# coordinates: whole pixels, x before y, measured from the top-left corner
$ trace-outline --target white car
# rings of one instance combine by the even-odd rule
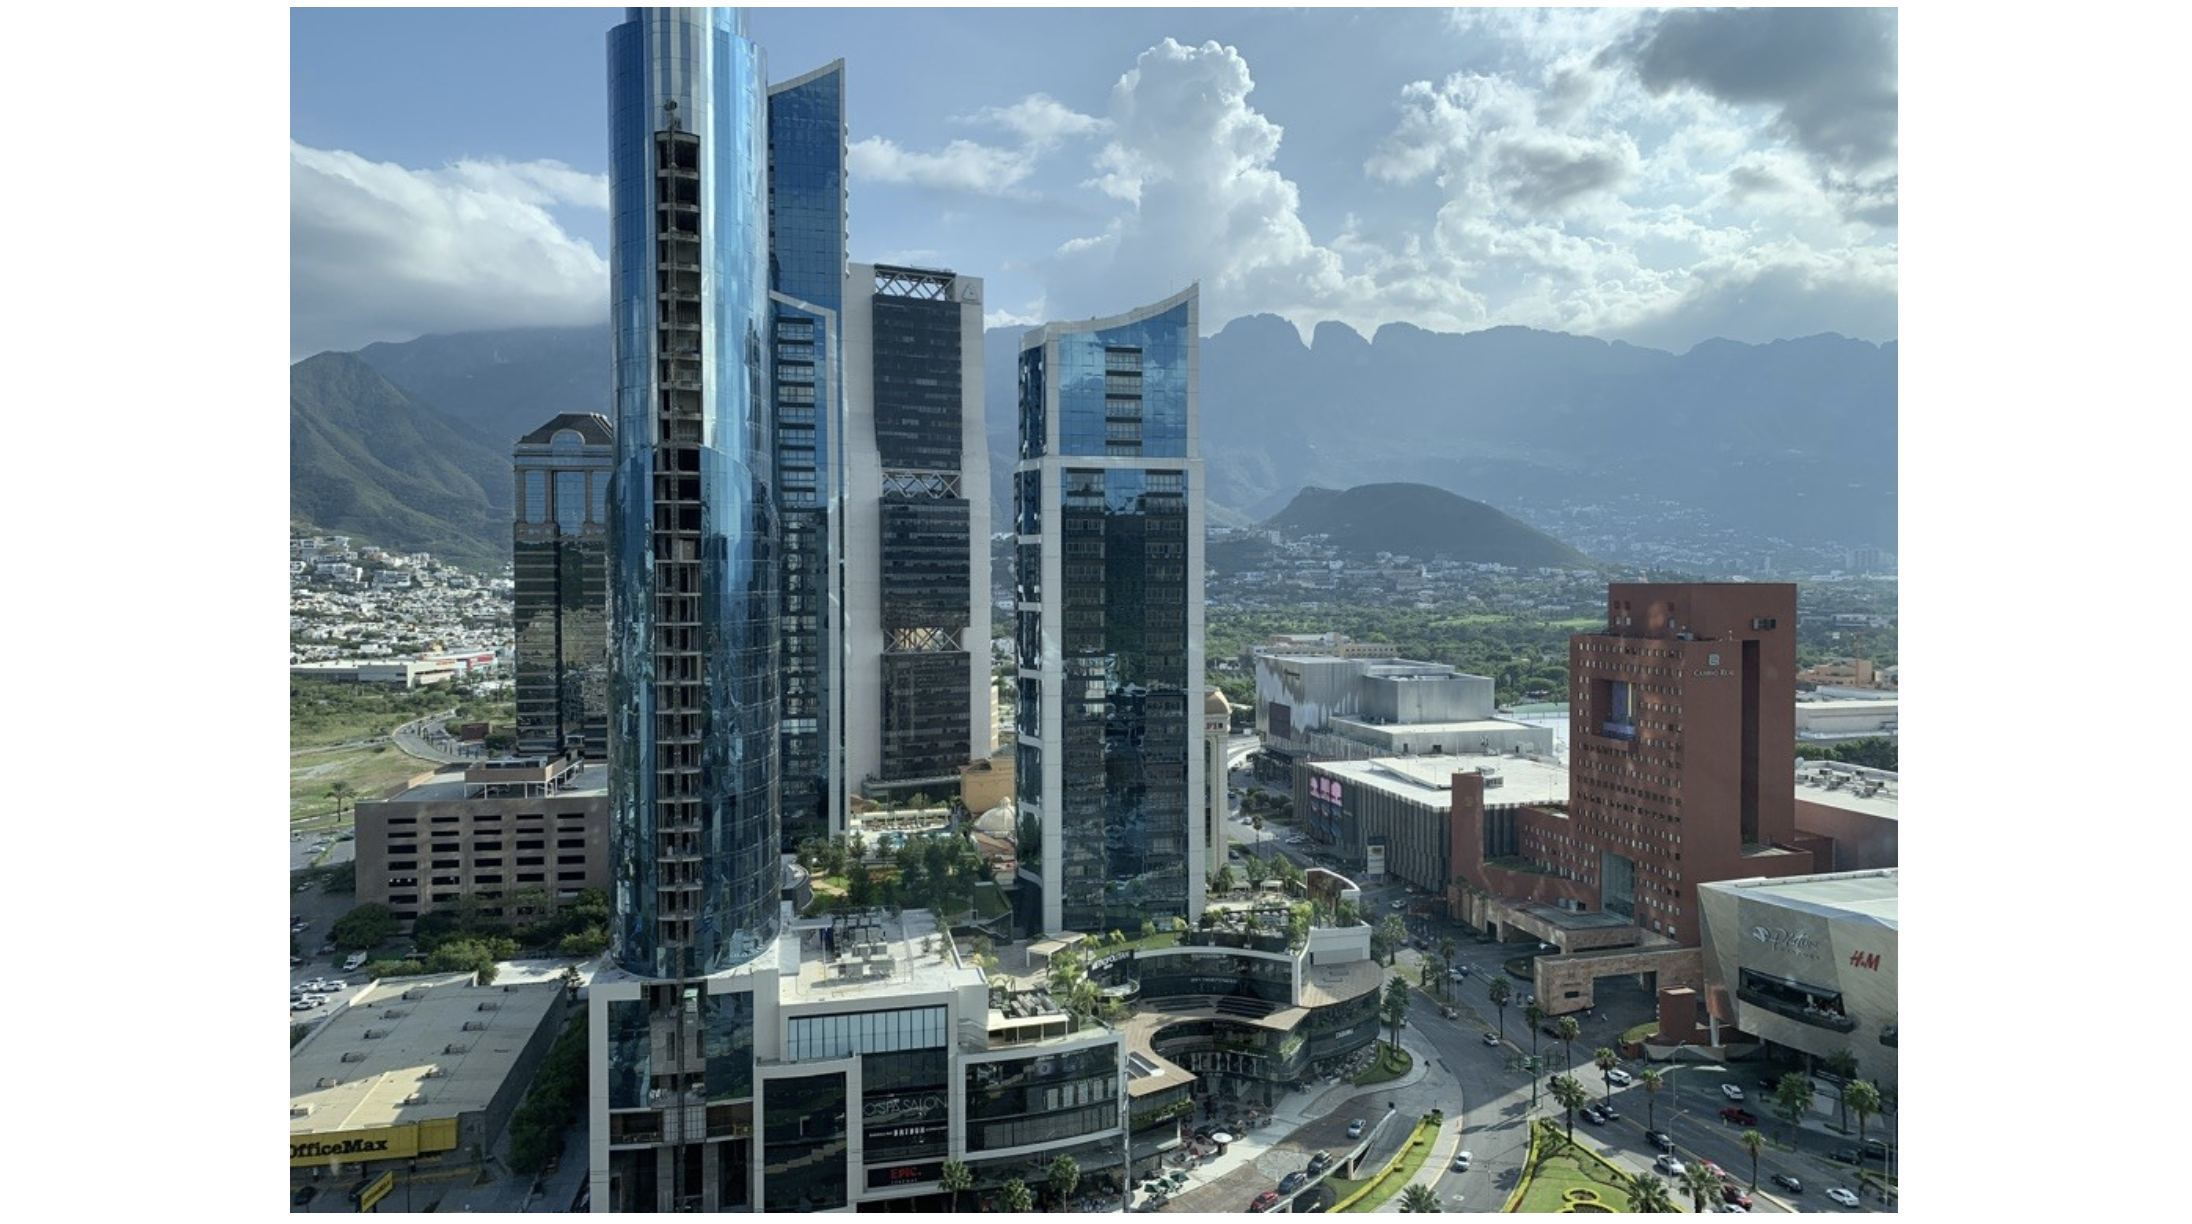
[[[346,981],[340,980],[329,980],[323,982],[320,988],[322,992],[330,994],[348,989]]]
[[[1457,1153],[1453,1160],[1452,1167],[1453,1172],[1466,1172],[1470,1169],[1474,1154],[1466,1149]]]
[[[1849,1189],[1841,1187],[1831,1187],[1825,1191],[1827,1197],[1834,1202],[1846,1208],[1854,1208],[1859,1206],[1859,1200],[1857,1195]]]
[[[1668,1177],[1678,1178],[1685,1175],[1686,1169],[1682,1162],[1669,1154],[1662,1154],[1653,1161],[1653,1168],[1660,1173]]]
[[[1390,910],[1399,911],[1405,909],[1407,904],[1405,899],[1394,899],[1389,906]]]
[[[293,1011],[310,1011],[322,1005],[308,998],[301,998],[294,1001],[291,1006]]]
[[[1619,1068],[1612,1068],[1605,1072],[1605,1079],[1610,1084],[1618,1086],[1625,1086],[1633,1082],[1631,1074]]]
[[[1739,1086],[1729,1083],[1722,1083],[1719,1087],[1724,1097],[1731,1101],[1740,1102],[1745,1099],[1744,1091]]]

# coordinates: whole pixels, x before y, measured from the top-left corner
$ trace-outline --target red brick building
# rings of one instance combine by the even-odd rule
[[[1615,584],[1609,588],[1606,630],[1571,638],[1569,802],[1566,809],[1485,808],[1481,777],[1456,775],[1452,858],[1466,894],[1510,914],[1533,904],[1599,919],[1561,942],[1565,951],[1667,941],[1694,948],[1701,938],[1697,885],[1732,878],[1797,876],[1831,868],[1831,842],[1798,832],[1795,824],[1794,703],[1796,664],[1796,589],[1792,584]]]

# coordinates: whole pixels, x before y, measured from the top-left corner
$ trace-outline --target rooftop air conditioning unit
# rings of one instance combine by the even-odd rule
[[[317,1087],[321,1089],[328,1089],[339,1086],[342,1082],[339,1078],[331,1077],[322,1077],[317,1082]]]
[[[446,1077],[447,1071],[438,1065],[428,1065],[421,1074],[425,1078],[437,1078]]]
[[[475,1021],[466,1021],[462,1026],[464,1031],[483,1031],[487,1026],[486,1022],[474,1020]]]
[[[388,1030],[384,1029],[367,1029],[364,1034],[365,1039],[380,1039],[385,1038],[388,1034]]]
[[[456,1055],[465,1053],[468,1047],[461,1044],[450,1044],[444,1047],[444,1054]]]
[[[292,1104],[289,1115],[294,1119],[308,1116],[312,1113],[314,1106],[308,1102],[301,1104]]]
[[[383,1012],[381,1016],[382,1019],[398,1019],[403,1017],[408,1014],[406,1011],[397,1009],[390,1009]]]
[[[499,1003],[492,1001],[483,1001],[478,1004],[476,1010],[481,1011],[493,1011],[499,1009]]]
[[[366,1056],[363,1051],[345,1051],[341,1057],[341,1061],[346,1062],[363,1062]]]

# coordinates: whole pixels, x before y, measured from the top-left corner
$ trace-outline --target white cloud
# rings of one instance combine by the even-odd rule
[[[856,182],[864,180],[991,196],[1008,195],[1026,179],[1034,167],[1031,158],[1019,150],[997,148],[957,139],[936,154],[904,149],[887,138],[875,137],[851,142],[848,148],[848,172]]]
[[[1048,95],[1040,92],[1026,97],[1008,107],[988,107],[970,116],[957,117],[954,122],[996,125],[1017,133],[1032,150],[1049,150],[1069,138],[1102,134],[1110,125],[1100,118],[1079,113]]]
[[[584,324],[606,318],[607,263],[591,244],[567,234],[548,210],[557,204],[607,208],[606,178],[579,173],[558,162],[512,163],[465,161],[437,170],[418,170],[291,142],[291,358],[329,350],[350,351],[380,340],[406,340],[425,334],[508,327]]]

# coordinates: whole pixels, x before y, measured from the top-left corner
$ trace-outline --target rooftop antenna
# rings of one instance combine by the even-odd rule
[[[664,105],[667,113],[667,130],[674,132],[681,131],[677,114],[678,104],[675,99],[666,100]]]

